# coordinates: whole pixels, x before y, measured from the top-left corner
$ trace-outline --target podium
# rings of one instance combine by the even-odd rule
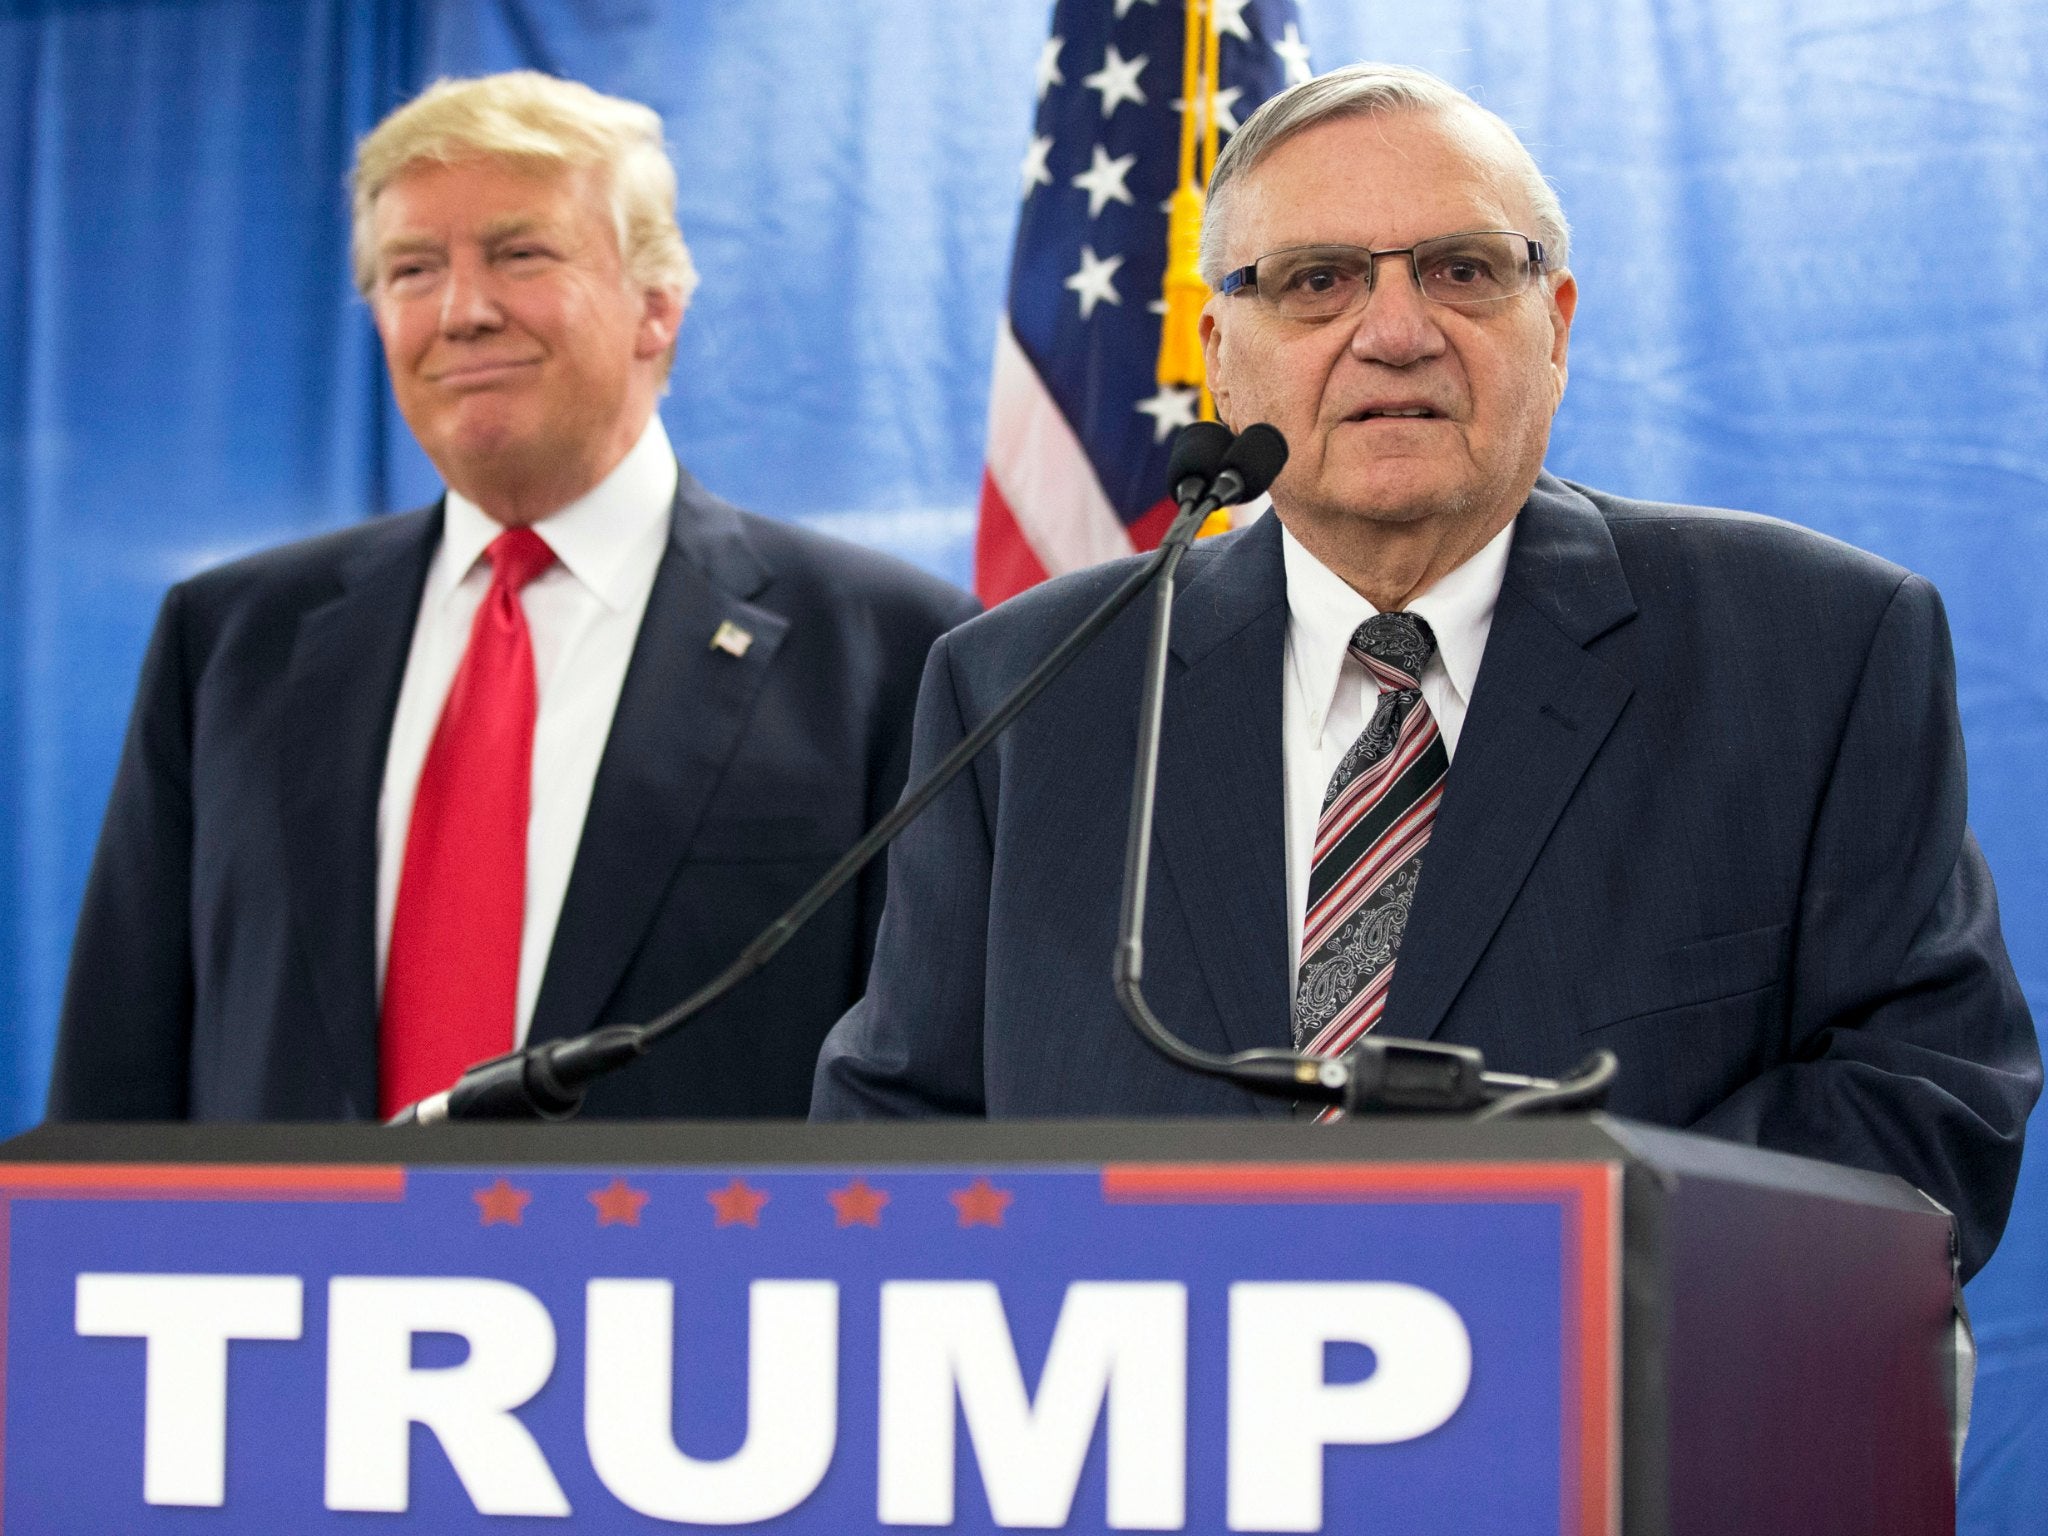
[[[561,1522],[599,1534],[754,1526],[780,1533],[1006,1529],[1561,1533],[1565,1536],[1952,1532],[1952,1247],[1947,1213],[1900,1181],[1596,1116],[1473,1124],[1440,1120],[936,1123],[815,1127],[775,1123],[373,1127],[48,1126],[0,1146],[1,1533],[501,1532]]]

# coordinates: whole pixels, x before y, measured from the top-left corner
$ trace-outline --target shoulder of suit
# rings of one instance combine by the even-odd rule
[[[1666,568],[1724,568],[1731,577],[1768,584],[1786,580],[1807,588],[1816,583],[1889,595],[1913,575],[1906,567],[1838,538],[1783,519],[1747,511],[1630,499],[1572,482],[1562,482],[1591,502],[1606,522],[1623,563],[1634,572]]]
[[[1150,555],[1134,553],[1056,576],[1005,599],[958,630],[949,642],[999,654],[1015,646],[1030,650],[1034,658],[1076,626],[1103,601]],[[1180,566],[1176,582],[1183,593],[1205,566],[1249,533],[1252,524],[1193,544]],[[1132,615],[1150,612],[1149,601],[1141,597],[1117,621],[1142,625],[1149,621]]]
[[[1149,554],[1123,556],[1055,576],[998,603],[958,632],[958,642],[1000,648],[1013,643],[1036,645],[1057,641],[1107,598]],[[1205,539],[1190,549],[1179,570],[1178,585],[1184,591],[1201,568],[1244,534],[1243,527],[1213,539]],[[1132,606],[1148,611],[1150,606],[1141,600]]]
[[[425,538],[437,509],[432,506],[403,513],[379,515],[343,528],[259,550],[208,568],[176,584],[176,591],[185,601],[204,606],[261,591],[287,592],[303,586],[329,587],[345,562],[381,546],[401,545]]]

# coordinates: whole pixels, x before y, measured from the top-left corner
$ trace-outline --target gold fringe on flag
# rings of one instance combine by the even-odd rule
[[[1163,315],[1155,379],[1162,386],[1194,387],[1200,389],[1200,417],[1215,420],[1214,402],[1208,390],[1199,329],[1200,314],[1211,293],[1199,270],[1199,246],[1206,185],[1215,160],[1219,136],[1220,38],[1209,0],[1186,0],[1181,127],[1178,183],[1169,204],[1167,263],[1162,287]],[[1218,511],[1204,525],[1200,537],[1228,530],[1231,524],[1228,511]]]
[[[1209,42],[1214,33],[1206,0],[1186,0],[1178,182],[1169,205],[1168,248],[1162,295],[1164,311],[1155,377],[1161,386],[1203,386],[1204,370],[1199,333],[1199,315],[1210,294],[1199,270],[1199,239],[1206,181],[1206,166],[1197,177],[1198,122],[1206,117],[1212,131],[1202,136],[1213,165],[1214,75],[1203,76],[1210,57]]]

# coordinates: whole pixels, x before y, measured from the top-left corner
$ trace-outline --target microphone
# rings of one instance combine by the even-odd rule
[[[1278,475],[1289,453],[1283,435],[1266,423],[1255,424],[1236,436],[1218,423],[1198,422],[1183,430],[1176,439],[1168,479],[1183,517],[1198,508],[1202,521],[1221,507],[1240,504],[1261,495]]]
[[[1288,445],[1280,432],[1268,424],[1258,423],[1249,427],[1232,443],[1215,480],[1211,493],[1219,507],[1239,504],[1263,494],[1277,478],[1288,457]]]
[[[1175,565],[1210,512],[1262,490],[1285,459],[1285,444],[1271,428],[1262,429],[1278,445],[1279,459],[1257,442],[1240,451],[1242,438],[1216,423],[1198,422],[1182,430],[1171,452],[1168,483],[1180,508],[1161,545],[1040,662],[974,731],[963,737],[920,784],[910,787],[896,806],[712,980],[666,1012],[644,1023],[607,1025],[573,1037],[531,1045],[469,1067],[451,1087],[401,1110],[385,1123],[395,1126],[475,1119],[566,1119],[576,1114],[591,1083],[638,1058],[762,968],[821,908],[864,868],[1152,582]],[[1260,467],[1271,461],[1271,471],[1258,481]]]
[[[1260,1049],[1221,1056],[1194,1048],[1174,1035],[1149,1007],[1142,990],[1142,938],[1176,565],[1195,529],[1211,510],[1259,495],[1278,477],[1289,452],[1282,433],[1257,423],[1230,443],[1199,501],[1190,501],[1195,472],[1173,482],[1184,511],[1160,549],[1172,555],[1161,562],[1143,681],[1118,938],[1112,966],[1113,986],[1128,1019],[1147,1044],[1186,1070],[1227,1081],[1252,1094],[1341,1107],[1346,1111],[1470,1111],[1476,1120],[1602,1103],[1619,1069],[1612,1051],[1598,1050],[1563,1081],[1486,1071],[1481,1053],[1473,1047],[1366,1034],[1336,1058],[1316,1058],[1290,1050]],[[1188,532],[1174,543],[1184,521]]]
[[[1235,440],[1228,428],[1217,422],[1197,421],[1184,428],[1177,434],[1171,451],[1168,470],[1168,485],[1175,500],[1183,511],[1208,491]]]

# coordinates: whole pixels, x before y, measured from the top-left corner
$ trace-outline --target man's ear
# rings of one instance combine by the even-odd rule
[[[675,344],[685,307],[680,289],[650,288],[642,291],[643,315],[636,331],[634,353],[637,358],[659,357]]]
[[[1230,395],[1225,369],[1222,363],[1220,325],[1214,308],[1221,300],[1221,296],[1212,296],[1201,313],[1198,326],[1203,353],[1208,388],[1214,402],[1218,420],[1227,427],[1231,424]]]
[[[1561,404],[1566,389],[1569,337],[1577,304],[1578,292],[1574,276],[1566,270],[1550,288],[1550,315],[1553,331],[1550,353],[1557,403]]]

